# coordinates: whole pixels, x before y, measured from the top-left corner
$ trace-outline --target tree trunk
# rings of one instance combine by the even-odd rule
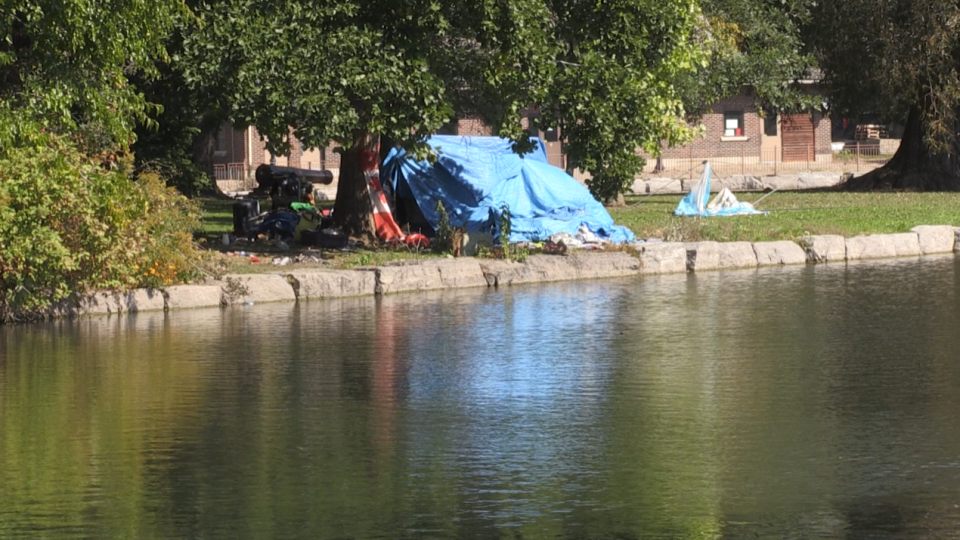
[[[899,149],[887,165],[857,178],[852,179],[844,185],[845,189],[856,191],[885,190],[925,191],[960,191],[960,136],[955,135],[945,148],[932,148],[925,139],[927,122],[919,104],[911,108]],[[954,120],[953,134],[960,133],[957,129],[958,122]]]
[[[194,162],[212,179],[214,175],[213,154],[216,149],[216,137],[223,121],[223,115],[219,114],[205,114],[197,124],[198,132],[191,142],[191,152]]]
[[[373,217],[373,210],[367,187],[367,182],[364,172],[370,165],[371,155],[374,155],[372,167],[377,167],[379,137],[367,131],[359,130],[354,133],[354,141],[352,146],[342,154],[340,173],[334,210],[334,224],[351,237],[365,242],[375,242],[377,238]]]

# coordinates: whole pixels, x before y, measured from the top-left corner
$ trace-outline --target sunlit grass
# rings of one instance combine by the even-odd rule
[[[848,237],[860,235],[905,232],[918,225],[960,225],[960,193],[855,193],[831,192],[794,192],[774,193],[760,202],[757,209],[769,211],[768,215],[740,216],[709,218],[682,218],[671,215],[682,196],[676,195],[628,198],[626,207],[609,209],[616,222],[631,229],[641,238],[657,238],[681,241],[711,240],[718,241],[749,241],[794,240],[809,234],[836,234]],[[742,193],[737,196],[741,201],[752,202],[762,198],[762,193]]]

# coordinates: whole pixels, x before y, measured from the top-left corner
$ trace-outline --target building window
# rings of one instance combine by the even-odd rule
[[[744,132],[743,111],[735,111],[733,112],[724,112],[724,129],[723,136],[728,137],[735,137],[744,136]]]
[[[232,128],[232,126],[226,125],[222,125],[219,130],[216,137],[216,146],[214,152],[214,156],[221,157],[227,155],[227,130]]]
[[[768,112],[764,119],[764,134],[767,136],[774,137],[778,135],[778,115],[773,112]]]

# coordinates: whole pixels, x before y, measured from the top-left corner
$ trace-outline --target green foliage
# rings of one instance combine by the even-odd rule
[[[512,230],[512,217],[508,205],[505,204],[500,207],[500,213],[498,223],[500,243],[505,258],[510,259],[510,238]]]
[[[548,96],[541,106],[543,118],[557,118],[566,141],[568,167],[591,172],[590,191],[600,200],[614,197],[625,189],[645,163],[636,148],[652,153],[663,143],[675,145],[690,140],[695,133],[683,121],[684,107],[675,82],[684,74],[690,73],[706,59],[702,45],[692,38],[700,13],[697,1],[621,0],[610,2],[572,1],[552,2],[557,23],[553,31],[558,44],[557,73],[548,85]]]
[[[192,233],[199,225],[198,208],[168,187],[155,175],[144,175],[135,183],[119,170],[106,170],[100,164],[82,154],[73,143],[61,137],[44,136],[44,146],[20,146],[7,149],[0,160],[0,321],[16,315],[37,315],[51,303],[65,298],[72,293],[104,288],[121,289],[137,286],[160,287],[196,276],[199,256],[192,241]]]
[[[436,210],[439,216],[438,223],[436,230],[436,235],[431,247],[435,253],[447,253],[453,251],[453,242],[454,232],[448,215],[441,201],[438,200]]]
[[[815,3],[811,0],[785,0],[777,3],[764,0],[699,0],[704,16],[699,20],[696,36],[709,49],[709,61],[679,79],[678,85],[689,113],[696,115],[705,112],[708,107],[723,98],[738,94],[744,86],[749,86],[759,107],[770,112],[796,112],[822,106],[822,98],[809,88],[796,84],[796,80],[809,79],[817,65],[816,60],[805,45],[803,31],[811,24],[821,24],[821,19],[813,19],[811,9]]]
[[[134,75],[130,81],[148,102],[157,104],[156,122],[140,122],[136,130],[136,141],[133,146],[138,170],[156,171],[171,185],[190,197],[212,190],[213,155],[217,133],[228,116],[223,103],[229,88],[206,85],[198,89],[191,88],[184,79],[184,72],[191,68],[183,57],[183,34],[193,32],[195,20],[189,17],[178,17],[173,31],[164,44],[171,58],[157,64],[156,76]]]
[[[824,2],[816,10],[818,24],[810,28],[810,40],[826,73],[833,106],[839,115],[855,118],[864,113],[872,113],[890,121],[903,121],[912,107],[921,116],[927,141],[945,148],[958,144],[957,123],[960,118],[960,38],[955,24],[960,16],[960,6],[955,2],[924,0],[905,2],[893,0],[852,0],[843,2]]]
[[[239,125],[252,124],[267,137],[272,151],[284,152],[288,147],[288,125],[306,146],[320,146],[331,140],[353,145],[360,131],[387,136],[418,155],[426,155],[424,140],[457,114],[481,116],[501,135],[513,139],[519,152],[531,150],[520,123],[529,106],[539,107],[544,123],[562,127],[570,165],[593,173],[592,192],[601,199],[619,193],[643,164],[636,148],[655,149],[664,141],[674,145],[689,139],[693,133],[682,120],[685,111],[674,81],[704,61],[703,45],[692,39],[700,13],[696,0],[621,0],[600,3],[581,0],[506,0],[498,2],[469,2],[406,0],[377,1],[333,0],[319,4],[306,0],[266,3],[255,0],[222,0],[198,9],[199,25],[184,40],[184,56],[190,60],[183,77],[199,88],[228,88],[232,115]]]
[[[143,97],[129,86],[126,76],[138,70],[150,73],[153,59],[165,57],[162,42],[167,35],[175,17],[184,11],[180,0],[116,0],[102,6],[85,0],[24,0],[14,2],[4,1],[0,10],[0,148],[5,149],[30,139],[40,130],[80,136],[90,133],[112,145],[128,143],[136,118],[146,118],[151,109]]]
[[[134,145],[137,171],[142,174],[154,174],[164,179],[168,185],[175,188],[184,195],[193,197],[213,189],[211,178],[194,159],[193,155],[188,152],[188,145],[192,142],[189,135],[179,138],[167,131],[168,139],[159,144],[143,144],[143,139],[138,139],[138,143]]]

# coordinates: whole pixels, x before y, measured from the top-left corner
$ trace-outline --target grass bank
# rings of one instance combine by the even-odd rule
[[[757,209],[769,211],[769,215],[741,216],[714,218],[682,218],[671,215],[681,197],[677,195],[628,198],[626,207],[609,209],[616,222],[631,229],[641,238],[657,238],[673,241],[753,241],[796,240],[804,235],[835,234],[847,237],[869,234],[905,232],[918,225],[960,225],[960,193],[858,193],[827,191],[818,192],[774,193],[760,202]],[[762,193],[742,193],[737,195],[741,201],[752,202],[762,198]]]
[[[741,216],[717,218],[682,218],[671,215],[681,197],[677,195],[627,198],[627,206],[609,210],[617,223],[628,227],[640,238],[655,238],[670,241],[747,241],[796,240],[806,235],[835,234],[847,237],[860,235],[905,232],[918,225],[960,225],[960,193],[856,193],[826,191],[774,193],[760,202],[757,209],[769,211],[769,215]],[[264,244],[221,246],[220,239],[223,233],[233,231],[231,199],[207,198],[201,200],[204,211],[203,228],[199,235],[202,242],[213,251],[219,251],[221,264],[226,271],[243,273],[274,270],[272,258],[290,254]],[[391,260],[433,256],[400,248],[379,250],[359,249],[350,252],[309,250],[296,251],[291,255],[304,254],[297,267],[349,268],[360,265],[377,265]],[[232,256],[227,253],[241,250],[260,254],[261,263],[251,263],[249,257]],[[761,198],[762,193],[742,193],[737,195],[741,201],[752,202]]]

